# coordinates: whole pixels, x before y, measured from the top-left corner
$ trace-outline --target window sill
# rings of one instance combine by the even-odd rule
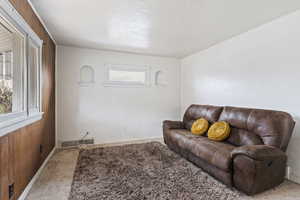
[[[9,133],[21,128],[29,125],[42,119],[42,117],[44,113],[43,112],[39,112],[37,113],[31,114],[27,116],[21,116],[12,120],[3,122],[0,123],[0,137],[1,137]]]
[[[145,83],[136,83],[124,82],[110,81],[106,81],[103,83],[104,87],[130,87],[128,88],[133,87],[134,89],[134,87],[138,88],[149,87],[149,84]]]

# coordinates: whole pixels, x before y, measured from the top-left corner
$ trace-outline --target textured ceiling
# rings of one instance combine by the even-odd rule
[[[294,0],[191,0],[31,0],[32,3],[58,44],[100,49],[112,50],[154,55],[176,57],[180,58],[207,48],[217,43],[256,27],[282,15],[288,14],[300,8],[300,0]]]

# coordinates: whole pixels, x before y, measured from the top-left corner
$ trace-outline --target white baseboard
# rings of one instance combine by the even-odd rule
[[[36,180],[37,180],[41,173],[44,168],[49,160],[53,155],[56,149],[56,147],[54,147],[54,148],[45,160],[39,169],[33,177],[22,193],[18,199],[19,200],[25,200],[27,196],[28,195],[30,190],[34,184]]]
[[[287,179],[289,180],[296,183],[300,184],[300,176],[296,175],[295,173],[291,173],[289,178]]]

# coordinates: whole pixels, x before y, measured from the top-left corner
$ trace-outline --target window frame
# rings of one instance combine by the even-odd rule
[[[27,58],[29,58],[29,49],[30,43],[31,41],[33,45],[37,45],[35,47],[39,50],[37,51],[38,55],[37,62],[38,63],[36,67],[37,67],[36,72],[36,84],[37,88],[35,88],[36,90],[36,97],[37,107],[34,109],[30,108],[29,105],[29,95],[30,97],[32,91],[29,89],[31,89],[28,85],[29,85],[30,65],[30,59],[27,59],[27,80],[28,78],[27,84],[27,108],[28,114],[29,116],[37,114],[41,112],[42,112],[42,86],[42,46],[43,42],[38,38],[33,39],[31,36],[28,36],[27,41]]]
[[[24,50],[23,54],[24,58],[23,57],[22,74],[22,93],[21,97],[23,100],[23,110],[19,112],[15,112],[3,114],[0,115],[0,137],[8,133],[16,130],[23,127],[42,119],[43,114],[42,109],[42,50],[43,42],[27,23],[20,14],[19,14],[8,0],[0,0],[0,16],[10,25],[19,32],[24,37],[24,41],[22,41]],[[37,78],[38,82],[37,86],[38,102],[38,109],[31,113],[28,108],[28,96],[29,92],[28,83],[28,57],[29,39],[33,42],[38,45],[39,50],[38,67],[38,76]]]
[[[105,79],[104,86],[109,87],[146,87],[150,86],[150,81],[151,77],[150,74],[151,68],[147,66],[141,66],[133,65],[125,64],[127,65],[117,64],[107,64],[106,67]],[[110,78],[109,75],[110,70],[133,72],[144,72],[145,74],[145,81],[144,83],[129,81],[113,81],[108,78]]]

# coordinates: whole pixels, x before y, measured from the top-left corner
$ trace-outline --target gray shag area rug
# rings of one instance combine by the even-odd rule
[[[152,143],[125,145],[126,146],[109,147],[81,150],[79,156],[74,176],[71,190],[69,200],[164,200],[231,200],[236,199],[240,196],[239,192],[232,188],[227,187],[213,178],[191,163],[170,150],[165,146],[158,142],[150,142]]]

